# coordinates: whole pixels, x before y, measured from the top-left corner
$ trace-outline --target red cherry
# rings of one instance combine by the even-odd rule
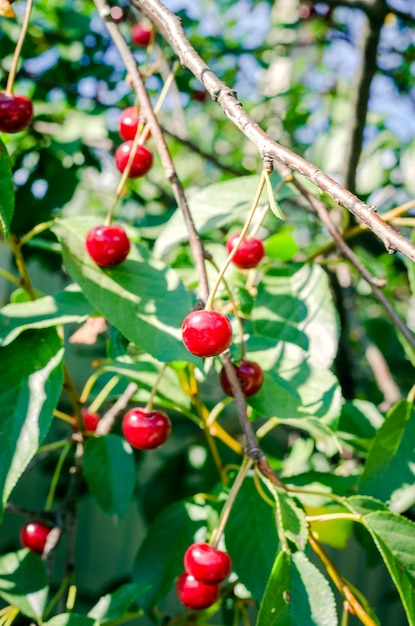
[[[33,118],[33,105],[31,100],[25,96],[19,95],[9,95],[3,92],[0,92],[0,131],[8,133],[16,133],[26,128]]]
[[[81,411],[82,416],[85,430],[89,432],[95,432],[101,417],[99,414],[89,412],[86,408],[82,408]],[[78,433],[78,429],[75,421],[74,427],[74,431]]]
[[[208,584],[216,584],[222,582],[229,574],[231,570],[231,560],[228,554],[206,543],[195,543],[188,548],[184,556],[184,564],[186,572],[200,582]]]
[[[165,413],[156,411],[147,411],[144,409],[135,408],[128,411],[123,417],[122,426],[123,434],[126,439],[133,447],[144,450],[154,449],[164,444],[169,437],[171,432],[171,423],[168,417]]]
[[[152,28],[143,24],[137,23],[132,26],[131,33],[131,39],[134,44],[139,47],[147,47],[150,42],[152,35]]]
[[[32,521],[25,524],[21,530],[20,535],[20,540],[23,546],[24,547],[28,548],[35,553],[41,555],[43,554],[48,536],[53,527],[40,522]]]
[[[264,247],[261,240],[253,237],[245,237],[242,241],[232,260],[232,262],[240,268],[245,269],[250,269],[256,267],[262,259],[265,253]],[[239,237],[239,233],[235,233],[227,242],[226,247],[229,255],[231,253]]]
[[[137,132],[137,128],[144,126],[144,120],[140,117],[138,108],[134,106],[130,106],[123,110],[120,116],[119,123],[119,134],[123,140],[133,140]],[[152,134],[148,131],[147,138]]]
[[[232,341],[232,328],[228,317],[220,312],[214,311],[201,310],[190,313],[184,320],[182,324],[182,335],[184,344],[188,351],[197,356],[202,357],[216,356],[228,348]]]
[[[207,100],[209,95],[207,91],[203,88],[198,88],[200,89],[195,89],[190,93],[192,100],[203,103]]]
[[[142,145],[138,145],[133,159],[128,177],[131,178],[136,178],[145,175],[151,168],[153,161],[153,156],[152,152]],[[122,173],[125,169],[128,163],[131,150],[134,142],[130,140],[121,144],[117,149],[115,153],[115,160],[118,170]]]
[[[130,243],[126,233],[121,226],[113,225],[102,225],[93,228],[88,232],[85,243],[86,248],[91,258],[101,267],[112,267],[117,265],[124,261],[128,254],[130,249]]]
[[[194,577],[184,572],[179,577],[176,584],[176,590],[179,600],[187,607],[193,609],[203,609],[207,608],[215,603],[219,595],[219,584],[206,584],[195,579]]]
[[[262,368],[257,363],[250,361],[241,360],[238,365],[233,365],[235,370],[243,392],[246,397],[251,396],[257,393],[263,384],[264,376]],[[223,368],[220,373],[220,383],[225,393],[230,396],[234,395],[228,378],[225,369]]]

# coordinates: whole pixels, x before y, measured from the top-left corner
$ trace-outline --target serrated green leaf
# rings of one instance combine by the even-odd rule
[[[119,620],[125,617],[132,609],[136,615],[139,609],[135,602],[136,598],[145,588],[141,585],[130,583],[121,586],[114,592],[101,597],[91,610],[87,613],[89,617],[99,621],[99,623],[105,623],[114,620]]]
[[[139,549],[134,568],[133,579],[138,585],[149,586],[149,590],[139,595],[138,602],[146,613],[150,613],[157,603],[173,585],[175,579],[183,570],[183,558],[186,550],[194,541],[197,530],[205,525],[208,513],[207,507],[202,507],[188,501],[181,501],[163,510],[150,527],[146,536]]]
[[[104,513],[120,517],[124,515],[131,502],[136,480],[135,466],[132,448],[122,437],[112,434],[91,438],[86,442],[84,451],[83,462],[84,475],[92,496]]]
[[[359,493],[369,495],[389,502],[390,508],[396,512],[401,512],[410,508],[415,502],[415,411],[411,403],[403,400],[391,409],[373,441],[359,485]]]
[[[275,509],[265,502],[259,494],[251,477],[247,477],[240,490],[231,511],[225,530],[225,540],[228,551],[231,556],[234,570],[242,582],[259,603],[262,599],[275,558],[279,548],[279,543],[275,515]]]
[[[193,362],[201,366],[201,360],[190,354],[184,347],[181,336],[181,323],[192,307],[191,298],[175,272],[159,261],[155,260],[143,246],[133,245],[127,259],[119,266],[109,269],[102,269],[93,262],[86,251],[84,242],[89,229],[98,223],[93,217],[78,217],[58,221],[53,228],[62,243],[64,263],[73,280],[79,284],[85,296],[96,310],[106,317],[124,336],[157,359],[164,362],[175,361]]]
[[[91,306],[77,286],[72,285],[63,291],[51,296],[46,296],[33,301],[6,305],[1,309],[0,328],[0,345],[6,346],[25,330],[52,327],[60,324],[77,323],[84,321],[93,310]]]
[[[97,625],[100,623],[92,619],[81,614],[73,613],[63,613],[55,616],[46,622],[43,622],[44,626],[92,626]]]
[[[371,444],[374,437],[384,421],[384,417],[373,403],[363,400],[356,399],[352,401],[348,401],[343,404],[338,425],[339,437],[358,450],[362,450],[366,452]]]
[[[45,563],[38,556],[26,549],[23,549],[16,552],[7,554],[0,557],[0,597],[7,602],[19,609],[22,614],[28,617],[36,620],[40,620],[44,611],[48,597],[48,580]]]
[[[293,542],[300,550],[304,550],[308,537],[308,525],[306,519],[306,515],[303,509],[295,499],[280,489],[273,489],[274,495],[276,499],[277,507],[276,515],[278,515],[279,523],[287,539]]]
[[[10,225],[14,211],[14,187],[12,170],[9,156],[4,143],[0,140],[0,226],[4,233],[4,237],[7,238],[9,234]]]
[[[0,482],[1,504],[4,505],[18,480],[37,450],[47,433],[53,418],[53,413],[60,396],[63,380],[63,352],[62,341],[54,328],[34,331],[30,330],[22,334],[11,344],[0,349],[0,359],[3,373],[0,379],[0,401],[2,408],[0,416]]]
[[[189,201],[190,210],[197,229],[200,234],[228,225],[235,222],[243,223],[249,211],[258,188],[258,174],[248,176],[243,176],[227,181],[213,184],[206,187],[192,196]],[[162,257],[178,244],[188,239],[188,233],[181,213],[177,210],[163,230],[156,242],[154,252],[157,257]],[[277,197],[280,201],[286,198],[295,196],[296,192],[289,185],[284,185],[278,192]],[[275,172],[271,176],[272,184],[276,185],[282,178]]]
[[[289,553],[281,551],[278,555],[276,559],[270,575],[266,589],[260,608],[256,626],[292,626],[289,603],[290,599],[290,568],[291,556]]]

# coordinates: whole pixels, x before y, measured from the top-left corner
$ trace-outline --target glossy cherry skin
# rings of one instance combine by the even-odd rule
[[[265,252],[264,247],[261,240],[253,237],[245,237],[242,241],[232,260],[233,263],[242,269],[249,269],[257,267],[264,256]],[[227,242],[226,247],[229,255],[231,253],[239,237],[239,233],[235,233]]]
[[[246,397],[252,396],[257,393],[263,384],[264,376],[262,368],[257,363],[250,361],[241,360],[238,365],[233,365],[235,370],[243,392]],[[225,370],[223,367],[219,376],[220,383],[225,393],[230,396],[234,395],[228,378]]]
[[[112,267],[117,265],[124,261],[130,250],[130,242],[127,235],[121,226],[113,225],[102,225],[93,228],[88,232],[85,243],[87,251],[92,259],[101,267]]]
[[[134,139],[138,128],[144,124],[143,118],[141,118],[139,114],[139,110],[134,106],[130,106],[123,110],[120,116],[119,123],[119,133],[120,137],[126,141]],[[151,135],[148,131],[147,138]]]
[[[206,584],[197,580],[192,576],[184,572],[179,577],[176,584],[176,591],[179,599],[187,608],[199,610],[207,608],[215,603],[218,598],[220,588],[218,584]]]
[[[207,584],[217,584],[222,582],[229,574],[231,570],[231,560],[228,554],[206,543],[195,543],[188,547],[184,556],[184,564],[186,572],[200,582]]]
[[[142,145],[138,145],[131,166],[128,177],[131,178],[136,178],[145,175],[150,169],[153,163],[153,154],[149,149]],[[115,162],[118,169],[121,173],[124,171],[128,163],[133,144],[132,139],[121,144],[117,149],[115,153]]]
[[[147,411],[144,409],[135,408],[130,410],[124,415],[122,423],[122,429],[125,439],[134,447],[143,450],[148,450],[157,448],[166,442],[171,433],[171,423],[168,417],[165,413],[157,411]]]
[[[190,313],[184,320],[182,324],[182,335],[184,344],[188,351],[197,356],[202,357],[208,357],[218,355],[228,348],[232,341],[232,328],[229,320],[227,316],[217,311],[210,311],[202,310]]]
[[[85,430],[89,432],[95,432],[101,417],[99,414],[90,412],[86,409],[82,407],[81,412],[82,416]],[[74,431],[77,432],[78,430],[75,419],[74,427]]]
[[[53,527],[40,522],[32,521],[25,524],[21,530],[20,535],[20,539],[22,546],[28,548],[33,552],[37,554],[42,555],[44,551],[47,539],[47,538]]]
[[[26,128],[33,119],[33,105],[31,100],[25,96],[19,95],[8,95],[4,92],[0,92],[0,131],[7,133],[16,133]]]
[[[131,39],[134,44],[139,47],[147,47],[150,42],[152,35],[152,27],[148,26],[138,23],[137,23],[132,26],[131,33]]]

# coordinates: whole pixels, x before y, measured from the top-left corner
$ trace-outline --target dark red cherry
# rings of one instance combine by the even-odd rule
[[[249,397],[257,393],[263,384],[264,376],[262,368],[255,362],[245,360],[241,360],[238,365],[233,365],[243,392],[245,396]],[[222,367],[219,378],[221,386],[226,394],[230,396],[234,395],[228,378],[225,369]]]
[[[165,443],[171,434],[171,423],[168,417],[165,413],[157,411],[148,411],[144,409],[135,408],[128,411],[123,417],[122,426],[123,433],[125,438],[133,447],[144,450],[154,449]]]
[[[86,409],[82,407],[81,412],[85,430],[89,432],[95,432],[101,417],[99,414],[90,412]],[[74,429],[76,431],[78,431],[75,420]]]
[[[206,543],[193,543],[186,551],[184,558],[184,564],[186,572],[198,581],[208,584],[217,584],[223,581],[229,574],[231,570],[231,560],[228,554]]]
[[[16,133],[26,128],[33,119],[33,105],[31,100],[25,96],[13,94],[9,95],[4,92],[0,92],[0,131],[7,133]]]
[[[138,145],[131,166],[128,177],[131,178],[136,178],[145,175],[151,168],[153,161],[153,154],[149,149],[142,145]],[[127,166],[132,148],[133,144],[132,139],[121,144],[117,149],[115,153],[115,161],[118,169],[122,174]]]
[[[47,538],[53,527],[43,523],[35,521],[30,521],[23,526],[20,533],[20,539],[22,546],[28,548],[33,552],[37,554],[42,555],[46,546]]]
[[[152,34],[152,27],[143,24],[137,23],[132,26],[131,33],[131,39],[134,44],[139,47],[147,47],[151,40]]]
[[[177,595],[182,604],[191,609],[198,610],[207,608],[215,603],[218,598],[220,588],[218,584],[206,584],[196,580],[193,576],[189,575],[184,571],[179,577],[176,584],[176,589]]]
[[[232,330],[230,322],[227,316],[217,311],[213,311],[201,310],[190,313],[184,320],[182,324],[182,337],[186,348],[193,354],[200,357],[216,356],[228,348],[232,341]]]
[[[242,269],[249,269],[257,267],[264,256],[265,252],[264,247],[261,240],[253,237],[245,237],[242,241],[232,260],[233,263]],[[226,247],[229,255],[231,253],[239,237],[239,233],[235,233],[227,242]]]
[[[88,232],[85,243],[87,251],[91,258],[101,267],[112,267],[117,265],[124,261],[128,254],[130,249],[130,242],[127,235],[121,226],[113,225],[102,225],[93,228]]]

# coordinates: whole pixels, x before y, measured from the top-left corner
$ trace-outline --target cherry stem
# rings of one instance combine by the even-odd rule
[[[52,507],[57,486],[64,462],[72,446],[73,441],[67,441],[64,446],[59,457],[51,483],[45,506],[45,511],[48,512],[50,511]]]
[[[324,514],[312,516],[306,516],[306,520],[310,523],[315,522],[321,522],[337,520],[348,520],[352,521],[361,522],[362,520],[362,516],[358,514],[350,513],[344,513],[338,512],[340,513]]]
[[[253,463],[252,459],[245,457],[242,462],[233,484],[230,490],[228,497],[219,517],[218,523],[216,527],[213,531],[210,539],[209,544],[215,548],[217,548],[222,536],[232,508],[241,487],[247,474]]]
[[[2,276],[6,279],[11,282],[15,285],[20,288],[22,287],[22,283],[21,280],[16,277],[12,274],[6,270],[0,268],[0,276]]]
[[[121,379],[121,376],[115,375],[104,386],[90,405],[88,409],[92,414],[98,412],[102,405],[108,397],[111,392],[115,387]]]
[[[53,225],[55,220],[49,220],[49,221],[42,223],[38,224],[24,235],[20,239],[20,246],[22,246],[35,236],[48,229]]]
[[[344,601],[342,609],[341,623],[340,626],[348,626],[349,624],[349,614],[350,616],[349,607],[349,603],[346,601]]]
[[[262,170],[260,180],[253,204],[242,230],[234,246],[221,270],[218,275],[209,295],[206,303],[205,310],[212,310],[215,297],[218,288],[223,279],[225,273],[228,268],[249,228],[254,215],[257,209],[262,192],[265,185],[266,179],[264,172]]]
[[[30,20],[30,17],[33,5],[33,0],[27,0],[26,9],[24,19],[18,41],[16,45],[13,57],[12,64],[8,77],[5,93],[10,97],[13,93],[13,87],[17,70],[17,68],[22,48],[27,31]]]
[[[144,410],[149,412],[152,411],[153,407],[153,402],[158,389],[160,383],[165,372],[167,367],[167,363],[164,363],[159,372],[155,382],[151,390],[150,395],[147,402]]]

